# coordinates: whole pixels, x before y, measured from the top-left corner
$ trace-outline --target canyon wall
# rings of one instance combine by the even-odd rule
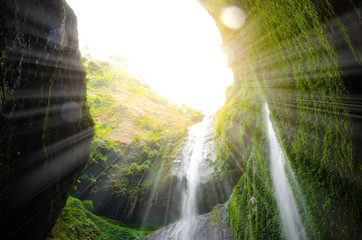
[[[85,74],[81,66],[78,45],[77,19],[74,13],[64,0],[16,0],[1,0],[1,41],[0,124],[1,194],[0,198],[1,234],[1,239],[45,239],[66,201],[88,159],[89,147],[93,134],[93,122],[86,105],[86,89]]]

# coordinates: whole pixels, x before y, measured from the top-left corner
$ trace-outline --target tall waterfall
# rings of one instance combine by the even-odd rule
[[[178,177],[181,183],[180,187],[181,195],[181,219],[176,223],[170,225],[156,232],[151,236],[146,239],[153,239],[162,240],[166,239],[171,240],[185,240],[212,239],[204,235],[207,233],[205,226],[207,219],[206,215],[199,216],[197,207],[198,201],[198,187],[203,179],[207,179],[212,172],[212,170],[207,166],[206,159],[213,159],[215,153],[213,137],[213,131],[212,118],[208,117],[205,117],[202,122],[195,125],[189,128],[188,136],[184,145],[180,159],[175,161],[179,165],[175,169],[175,173]],[[200,227],[205,229],[205,233],[200,233]]]
[[[182,191],[181,220],[183,228],[180,232],[180,240],[189,240],[194,238],[195,227],[195,221],[198,214],[197,203],[197,190],[201,180],[202,175],[201,166],[204,163],[209,151],[208,150],[207,138],[208,134],[209,124],[212,123],[212,118],[205,117],[202,122],[190,128],[186,145],[183,151],[184,154],[181,162],[186,181],[186,186]]]
[[[304,227],[299,214],[297,205],[295,200],[290,186],[288,180],[285,170],[285,165],[287,160],[284,155],[283,151],[278,142],[270,119],[270,115],[268,106],[266,103],[267,128],[267,132],[270,152],[271,170],[272,180],[274,191],[275,198],[277,203],[282,224],[286,239],[294,240],[301,239],[307,239]]]

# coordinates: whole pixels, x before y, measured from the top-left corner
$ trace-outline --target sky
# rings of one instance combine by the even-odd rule
[[[89,54],[96,58],[107,60],[109,56],[116,54],[126,57],[131,64],[131,75],[140,76],[148,82],[152,88],[175,104],[184,104],[207,113],[214,113],[224,104],[226,87],[233,83],[233,73],[227,66],[226,55],[221,51],[222,40],[214,21],[210,15],[194,0],[83,0],[67,0],[68,4],[72,7],[78,18],[78,26],[80,49],[83,56]]]

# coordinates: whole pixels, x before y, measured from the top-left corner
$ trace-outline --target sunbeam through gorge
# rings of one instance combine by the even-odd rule
[[[116,1],[108,0],[100,2],[93,0],[70,0],[68,1],[78,17],[78,24],[80,44],[82,55],[89,54],[97,58],[106,59],[115,54],[124,56],[131,62],[131,71],[134,76],[141,76],[158,92],[169,99],[171,103],[184,104],[208,113],[213,113],[224,104],[226,87],[232,83],[233,73],[227,66],[226,58],[221,49],[222,40],[214,21],[204,8],[195,0],[189,0],[179,1],[175,0],[139,1]],[[241,24],[225,17],[229,24]]]

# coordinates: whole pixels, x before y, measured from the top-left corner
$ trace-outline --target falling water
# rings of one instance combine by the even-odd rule
[[[192,127],[189,132],[189,136],[184,151],[185,154],[182,161],[186,175],[186,187],[182,190],[181,220],[183,227],[181,234],[181,239],[186,240],[193,239],[194,237],[195,228],[194,228],[197,215],[198,215],[197,202],[197,189],[199,185],[201,179],[200,168],[201,163],[203,163],[207,156],[207,152],[205,148],[208,145],[205,142],[208,131],[208,126],[211,120],[207,117],[205,117],[202,122]]]
[[[213,133],[212,122],[212,118],[208,117],[205,117],[202,122],[195,125],[190,128],[188,134],[180,159],[174,161],[179,165],[175,169],[175,173],[182,184],[180,184],[181,198],[181,219],[176,223],[170,225],[156,232],[146,239],[150,239],[165,240],[163,239],[176,240],[211,239],[206,237],[200,233],[200,228],[206,220],[206,215],[198,216],[198,210],[197,205],[198,201],[197,194],[199,185],[203,180],[208,178],[212,171],[207,165],[206,159],[213,159],[215,152],[214,147],[214,143],[212,139]]]
[[[267,132],[269,144],[270,151],[271,171],[275,197],[279,210],[280,216],[286,239],[296,240],[299,239],[307,239],[303,224],[299,214],[297,205],[295,200],[290,186],[288,180],[285,170],[285,164],[287,160],[284,156],[282,149],[278,143],[270,118],[268,105],[266,103],[267,128]]]

